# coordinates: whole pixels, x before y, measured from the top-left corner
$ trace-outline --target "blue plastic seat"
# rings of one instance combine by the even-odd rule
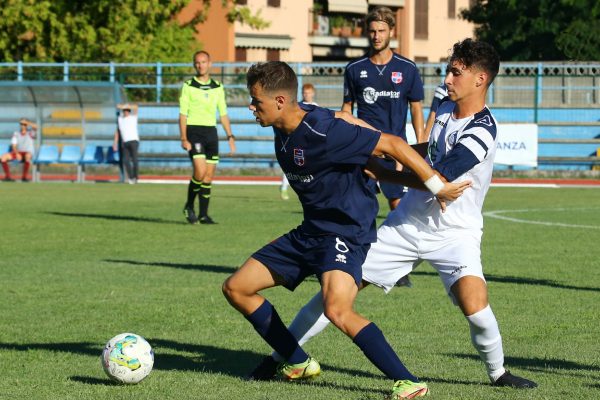
[[[59,159],[59,153],[58,146],[54,145],[42,145],[39,150],[34,164],[48,164],[57,163]]]
[[[83,156],[81,160],[81,164],[100,164],[104,162],[104,154],[102,146],[90,145],[85,147]]]
[[[37,156],[34,162],[33,181],[40,181],[40,165],[44,165],[56,163],[59,161],[59,153],[58,146],[54,145],[41,145],[38,152]]]
[[[59,160],[59,163],[64,163],[79,164],[81,157],[81,150],[80,146],[74,145],[67,145],[63,147]]]

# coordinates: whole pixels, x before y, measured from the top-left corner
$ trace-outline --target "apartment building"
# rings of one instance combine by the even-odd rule
[[[364,28],[364,18],[369,11],[378,6],[387,6],[396,13],[397,24],[391,45],[402,55],[420,62],[437,62],[446,58],[452,43],[473,35],[474,25],[460,18],[460,10],[469,7],[472,0],[238,0],[235,4],[247,6],[254,13],[260,11],[260,16],[271,24],[266,29],[257,30],[239,22],[229,23],[226,18],[227,10],[220,1],[212,1],[206,22],[198,25],[197,39],[217,62],[280,60],[288,62],[343,61],[362,55],[368,49],[368,42]],[[183,22],[193,11],[203,6],[203,0],[193,0],[177,18]]]

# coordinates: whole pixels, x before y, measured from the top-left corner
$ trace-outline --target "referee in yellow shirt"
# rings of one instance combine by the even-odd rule
[[[205,51],[199,51],[193,54],[193,62],[197,75],[193,78],[184,82],[181,92],[179,122],[181,145],[184,150],[188,151],[193,167],[193,173],[188,188],[187,200],[183,212],[188,222],[192,224],[212,224],[216,223],[208,216],[208,209],[211,192],[211,187],[217,164],[219,160],[216,112],[219,112],[221,123],[226,133],[231,153],[235,153],[235,138],[232,133],[225,100],[225,93],[222,83],[210,78],[209,71],[211,67],[210,55]],[[199,195],[199,217],[195,216],[194,205],[196,195]]]

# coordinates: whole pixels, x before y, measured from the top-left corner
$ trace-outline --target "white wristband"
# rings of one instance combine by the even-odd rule
[[[428,179],[424,182],[424,184],[430,192],[431,192],[435,195],[441,190],[443,189],[444,185],[444,184],[441,180],[438,175],[434,175]]]

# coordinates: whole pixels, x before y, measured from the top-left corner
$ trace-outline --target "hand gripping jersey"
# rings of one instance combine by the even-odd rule
[[[298,195],[304,211],[304,219],[300,227],[306,234],[338,234],[350,239],[355,238],[357,244],[370,243],[376,240],[375,220],[378,210],[378,203],[374,193],[367,185],[368,178],[362,171],[380,137],[380,133],[348,123],[341,119],[337,119],[332,111],[316,106],[300,104],[307,113],[295,131],[287,135],[274,128],[274,140],[275,152],[279,163],[292,188]]]
[[[216,126],[216,112],[218,108],[220,116],[227,115],[227,109],[223,85],[218,81],[211,79],[207,82],[200,82],[195,77],[184,82],[181,90],[180,101],[180,114],[187,116],[187,125],[210,126]]]
[[[487,106],[481,111],[467,118],[455,119],[452,114],[456,103],[444,100],[438,108],[434,124],[431,132],[427,159],[435,169],[445,176],[448,181],[457,182],[472,180],[472,187],[465,190],[462,196],[455,201],[449,203],[446,212],[442,213],[439,205],[431,192],[411,189],[394,212],[398,213],[401,223],[408,223],[417,225],[428,230],[467,229],[478,231],[480,236],[483,225],[482,208],[484,199],[490,185],[497,142],[497,124]]]
[[[423,84],[416,65],[412,61],[394,53],[390,62],[384,65],[374,65],[367,55],[351,62],[346,66],[344,78],[344,102],[354,102],[357,106],[357,116],[383,132],[393,134],[406,139],[405,128],[409,101],[422,101],[424,97]]]

